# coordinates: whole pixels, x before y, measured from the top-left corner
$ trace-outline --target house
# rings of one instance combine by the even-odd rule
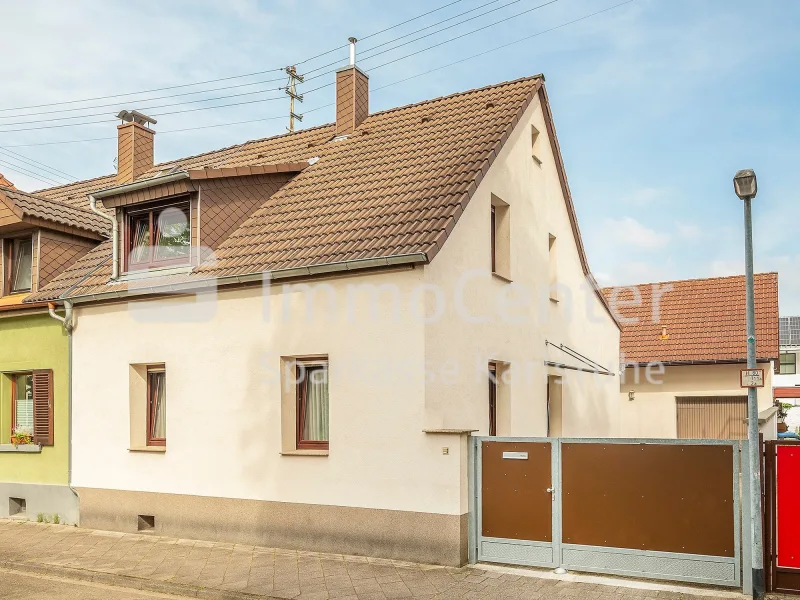
[[[105,221],[87,209],[33,196],[16,189],[10,181],[0,175],[0,334],[0,499],[0,516],[35,518],[41,513],[51,520],[56,514],[62,522],[76,523],[78,519],[78,499],[69,485],[70,452],[69,401],[69,351],[68,336],[58,321],[50,316],[47,302],[22,303],[27,297],[45,287],[69,265],[82,257],[104,239],[110,229]]]
[[[112,239],[94,249],[29,300],[71,306],[73,330],[73,484],[80,496],[82,526],[458,565],[467,561],[468,435],[617,436],[619,329],[589,271],[542,76],[535,76],[370,114],[368,76],[353,64],[336,72],[336,119],[334,123],[154,165],[154,120],[133,111],[124,112],[119,134],[118,173],[36,193],[60,201],[80,198],[113,221]]]
[[[603,289],[603,293],[622,325],[621,360],[624,370],[620,391],[621,435],[625,437],[747,439],[747,390],[740,385],[740,371],[746,367],[745,276],[715,278],[651,283],[633,286]],[[764,386],[757,389],[762,429],[768,439],[775,436],[776,417],[772,397],[773,373],[778,363],[778,273],[755,274],[756,342],[758,367],[764,369]]]
[[[785,423],[789,431],[794,432],[800,425],[800,398],[800,376],[797,367],[800,350],[800,316],[780,317],[780,358],[779,371],[775,374],[773,393],[776,403],[790,404],[795,406],[786,414]]]
[[[800,386],[800,373],[797,368],[798,362],[798,354],[800,354],[800,317],[796,316],[790,316],[786,317],[780,317],[780,354],[779,371],[776,372],[774,383],[776,388],[790,387]]]

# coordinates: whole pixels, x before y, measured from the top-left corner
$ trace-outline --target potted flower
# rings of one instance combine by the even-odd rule
[[[11,439],[11,443],[16,446],[21,445],[29,445],[34,443],[32,434],[28,432],[18,429],[17,429],[12,432]]]

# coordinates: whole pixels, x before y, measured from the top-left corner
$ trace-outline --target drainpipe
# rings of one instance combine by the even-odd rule
[[[92,211],[110,221],[112,225],[112,280],[118,279],[119,273],[118,247],[119,229],[116,217],[100,210],[97,207],[97,200],[94,195],[89,194],[90,207]]]
[[[78,492],[72,485],[73,460],[72,443],[73,402],[72,391],[73,367],[73,304],[68,301],[64,301],[65,315],[63,318],[55,312],[56,306],[54,303],[49,303],[48,306],[50,316],[61,323],[68,335],[68,443],[67,447],[68,457],[68,487],[75,497],[77,501],[78,507],[80,507],[80,497]],[[78,520],[75,525],[79,525],[80,513],[79,508],[77,514]]]
[[[65,307],[65,316],[62,317],[56,313],[56,305],[53,303],[48,303],[48,308],[50,316],[61,323],[66,332],[71,335],[73,328],[72,316],[73,310],[73,306],[71,302],[65,301],[64,305]]]

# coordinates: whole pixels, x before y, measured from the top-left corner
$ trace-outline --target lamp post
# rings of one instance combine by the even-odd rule
[[[752,569],[753,599],[762,600],[765,594],[765,584],[763,562],[762,517],[760,470],[760,445],[758,421],[757,389],[751,386],[748,390],[748,428],[750,479],[750,512],[752,539]],[[755,317],[751,201],[757,195],[757,180],[754,170],[748,169],[738,171],[733,180],[736,194],[744,203],[746,292],[747,362],[747,369],[756,369],[756,340]]]

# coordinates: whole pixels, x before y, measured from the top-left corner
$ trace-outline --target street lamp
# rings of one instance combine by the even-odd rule
[[[750,499],[752,543],[752,571],[753,599],[763,600],[765,592],[765,584],[763,564],[762,518],[760,471],[760,445],[758,421],[758,408],[756,387],[748,387],[748,430],[750,477]],[[735,192],[744,203],[745,233],[746,306],[747,348],[747,369],[756,369],[756,342],[754,294],[751,200],[757,195],[757,179],[753,169],[739,170],[733,178]]]
[[[738,197],[743,200],[755,198],[757,191],[757,179],[754,170],[751,169],[739,170],[734,177],[734,185],[735,191]]]

